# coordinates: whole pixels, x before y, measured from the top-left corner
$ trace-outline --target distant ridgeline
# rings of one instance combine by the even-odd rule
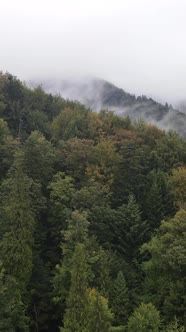
[[[166,131],[143,121],[132,121],[129,116],[122,117],[111,111],[103,110],[95,112],[78,101],[71,101],[56,94],[48,94],[40,87],[30,89],[13,75],[0,73],[0,331],[42,332],[184,332],[186,327],[186,272],[186,140],[173,130]],[[145,118],[160,124],[166,121],[185,136],[185,116],[167,106],[163,106],[143,97],[136,98],[105,82],[94,80],[94,87],[88,83],[81,87],[86,98],[85,103],[94,109],[115,107],[126,115],[144,114]],[[78,98],[77,90],[71,84],[68,90],[62,89],[62,96]]]
[[[106,81],[98,79],[89,79],[79,80],[75,79],[61,80],[55,80],[46,80],[30,83],[31,86],[36,86],[40,83],[45,91],[51,93],[59,93],[65,98],[79,101],[94,110],[98,111],[101,109],[106,109],[113,110],[122,116],[130,116],[131,119],[144,119],[147,123],[155,124],[160,128],[167,130],[171,129],[176,131],[182,136],[186,137],[186,115],[185,113],[175,109],[170,105],[166,104],[164,105],[144,96],[135,97],[135,95],[130,94]]]

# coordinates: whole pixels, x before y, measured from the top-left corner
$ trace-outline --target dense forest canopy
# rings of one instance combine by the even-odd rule
[[[58,93],[67,98],[80,101],[88,107],[95,111],[99,111],[101,109],[107,109],[112,110],[123,117],[129,116],[133,120],[144,119],[147,123],[156,125],[162,129],[166,130],[170,129],[174,130],[184,137],[186,137],[186,107],[184,103],[180,104],[179,109],[176,109],[167,103],[163,104],[145,96],[146,95],[139,96],[135,96],[135,94],[131,94],[104,80],[95,78],[83,78],[54,79],[47,79],[33,80],[28,82],[29,86],[36,87],[41,84],[45,91],[49,93]]]
[[[121,117],[108,110],[102,110],[98,113],[92,111],[82,104],[64,99],[60,96],[45,93],[41,87],[30,89],[15,77],[8,73],[0,73],[0,80],[0,277],[0,331],[17,332],[33,331],[94,332],[137,332],[184,332],[186,325],[186,140],[173,131],[163,131],[142,121],[131,121],[130,117]]]

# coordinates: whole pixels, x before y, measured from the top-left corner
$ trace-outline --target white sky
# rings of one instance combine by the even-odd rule
[[[101,77],[110,81],[129,92],[151,96],[160,100],[175,103],[179,100],[186,99],[186,0],[36,0],[0,0],[0,70],[7,71],[24,79],[47,77],[54,78],[70,75],[81,76],[94,76]]]

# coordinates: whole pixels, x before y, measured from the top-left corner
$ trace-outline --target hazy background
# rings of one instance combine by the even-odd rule
[[[163,102],[167,101],[175,105],[186,97],[186,0],[72,0],[0,0],[0,70],[8,71],[24,80],[35,78],[63,78],[67,76],[94,76],[106,79],[129,92],[139,94],[145,94]]]

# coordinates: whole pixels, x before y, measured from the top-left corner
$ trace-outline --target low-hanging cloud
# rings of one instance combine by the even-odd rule
[[[137,97],[128,93],[108,82],[104,80],[87,77],[81,78],[71,78],[73,77],[63,80],[45,80],[28,82],[31,87],[42,86],[46,92],[54,94],[59,94],[64,98],[80,101],[88,107],[95,111],[99,111],[102,109],[108,109],[122,116],[129,116],[133,121],[136,120],[143,119],[148,123],[155,125],[162,129],[167,130],[173,129],[186,138],[186,114],[175,109],[170,105],[167,104],[163,105],[150,98],[143,96],[139,96]]]
[[[186,65],[185,61],[186,55],[185,35],[186,25],[185,15],[186,11],[186,0],[159,0],[155,1],[147,0],[125,0],[111,1],[101,0],[89,1],[81,0],[77,1],[73,0],[66,1],[56,0],[25,1],[21,0],[7,0],[0,3],[0,38],[1,42],[0,69],[4,71],[8,71],[24,80],[44,78],[57,78],[62,79],[68,75],[101,77],[132,93],[139,95],[143,94],[154,97],[156,100],[167,101],[174,104],[186,98]]]

